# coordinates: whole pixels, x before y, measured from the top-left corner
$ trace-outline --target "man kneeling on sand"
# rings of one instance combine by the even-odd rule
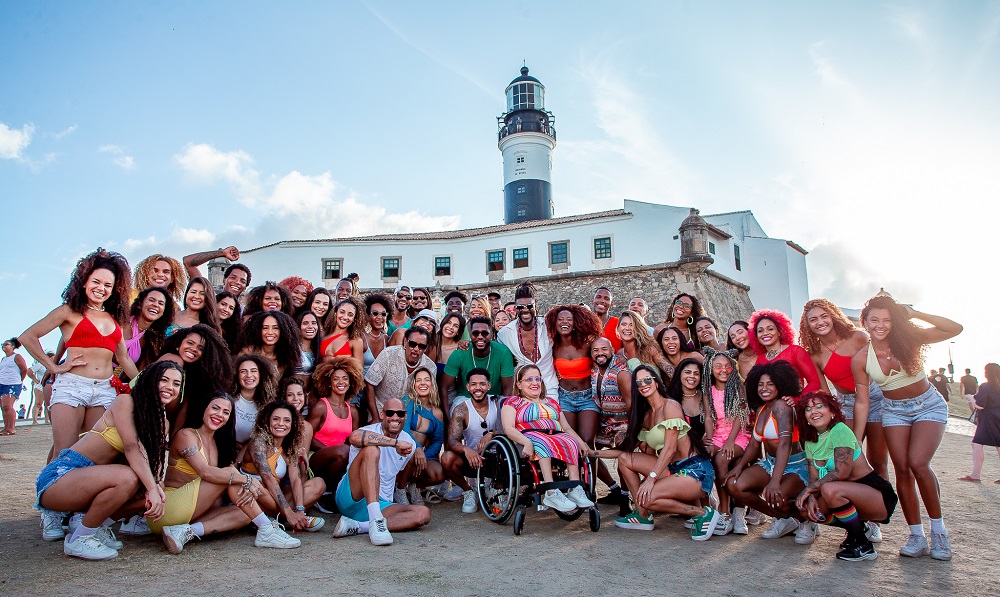
[[[430,512],[427,507],[392,503],[396,477],[412,457],[415,442],[411,436],[402,430],[407,413],[399,399],[391,398],[384,405],[381,422],[357,429],[349,437],[350,450],[348,468],[338,486],[335,497],[336,504],[342,516],[334,531],[334,538],[367,533],[373,545],[390,545],[393,541],[390,531],[403,531],[418,528],[430,522]]]

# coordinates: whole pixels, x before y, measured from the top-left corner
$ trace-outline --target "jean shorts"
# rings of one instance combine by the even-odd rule
[[[884,400],[881,388],[876,383],[871,382],[869,389],[869,411],[867,419],[867,423],[881,423],[883,414],[883,404]],[[840,403],[842,412],[845,418],[849,420],[853,420],[853,416],[855,400],[855,394],[847,394],[837,391],[837,398]]]
[[[71,449],[63,449],[56,458],[55,458],[41,470],[36,480],[36,501],[35,508],[46,511],[40,504],[40,499],[43,493],[63,476],[72,470],[94,466],[94,464],[90,459]]]
[[[50,405],[64,404],[74,407],[99,407],[108,408],[117,396],[117,392],[110,382],[112,378],[95,379],[69,373],[58,374],[52,390]]]
[[[884,400],[883,415],[883,427],[898,426],[912,426],[913,423],[927,421],[946,424],[948,419],[948,407],[943,397],[933,385],[929,384],[928,388],[922,395],[909,399],[894,400],[888,398]]]
[[[0,396],[11,396],[15,398],[19,396],[22,390],[22,383],[8,385],[4,384],[0,384]]]
[[[712,463],[707,459],[699,455],[695,455],[680,461],[669,464],[668,469],[672,475],[679,475],[695,479],[699,481],[702,489],[706,494],[710,494],[714,485],[716,475]]]
[[[561,410],[568,413],[575,413],[585,411],[601,412],[599,407],[593,397],[593,389],[589,388],[577,391],[568,391],[560,387],[558,390],[558,399]]]
[[[790,456],[785,468],[784,474],[795,474],[799,476],[803,483],[808,485],[809,481],[809,466],[804,451]],[[756,464],[762,468],[768,474],[772,476],[776,458],[765,453],[764,457],[758,460]]]

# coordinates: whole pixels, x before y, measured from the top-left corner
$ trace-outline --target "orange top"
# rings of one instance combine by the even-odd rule
[[[556,358],[553,362],[559,378],[562,379],[575,380],[587,378],[591,377],[591,360],[588,356],[575,359],[568,359]]]

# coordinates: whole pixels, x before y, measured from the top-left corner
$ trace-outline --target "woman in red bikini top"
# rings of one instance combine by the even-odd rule
[[[113,369],[113,360],[121,364],[126,375],[133,378],[139,374],[127,351],[120,326],[126,324],[131,290],[131,273],[128,263],[121,255],[100,249],[80,260],[63,295],[64,303],[26,330],[19,338],[27,351],[51,373],[57,375],[53,391],[52,405],[53,455],[73,445],[81,433],[91,429],[117,394],[110,385]],[[63,364],[47,356],[39,340],[56,328],[60,329],[67,353]],[[90,393],[79,391],[89,385]],[[68,374],[60,383],[60,374]]]
[[[573,394],[591,391],[591,368],[590,347],[593,341],[602,335],[603,323],[595,314],[583,307],[575,305],[554,306],[545,316],[546,329],[552,343],[553,362],[559,382],[560,405],[570,427],[576,430],[585,443],[593,447],[600,420],[600,411],[591,393],[588,400],[594,404],[593,408],[579,408],[580,404],[569,404]]]
[[[350,356],[361,362],[363,358],[364,348],[362,337],[365,322],[361,316],[364,310],[359,300],[349,297],[336,303],[327,318],[324,330],[325,336],[320,345],[320,350],[323,360],[338,356]]]

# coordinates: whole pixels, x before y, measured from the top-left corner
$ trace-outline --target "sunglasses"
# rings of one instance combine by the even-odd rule
[[[535,308],[535,304],[533,303],[529,303],[531,304],[521,304],[515,305],[515,309],[518,311],[528,309],[530,310]]]
[[[387,315],[387,311],[373,311],[369,314],[373,317],[384,317]]]
[[[491,335],[490,331],[484,330],[476,330],[470,332],[470,336],[473,337],[482,336],[487,337]]]
[[[536,376],[531,376],[529,377],[525,377],[521,380],[523,381],[528,382],[541,382],[543,378]]]
[[[393,417],[400,418],[405,418],[407,414],[407,410],[395,410],[385,409],[383,412],[387,418]]]
[[[655,382],[654,378],[650,377],[646,378],[639,379],[637,378],[635,382],[637,387],[642,387],[648,385],[653,385]]]
[[[407,342],[408,347],[413,348],[418,348],[422,350],[426,349],[428,345],[426,344],[428,343],[419,343],[411,340]]]
[[[397,298],[406,299],[410,299],[412,295],[401,293],[396,294]]]
[[[480,423],[482,429],[486,430],[488,427],[488,426],[485,420],[481,420]]]
[[[675,307],[682,307],[686,309],[692,309],[693,307],[693,303],[691,303],[680,301],[676,301],[674,304]]]

